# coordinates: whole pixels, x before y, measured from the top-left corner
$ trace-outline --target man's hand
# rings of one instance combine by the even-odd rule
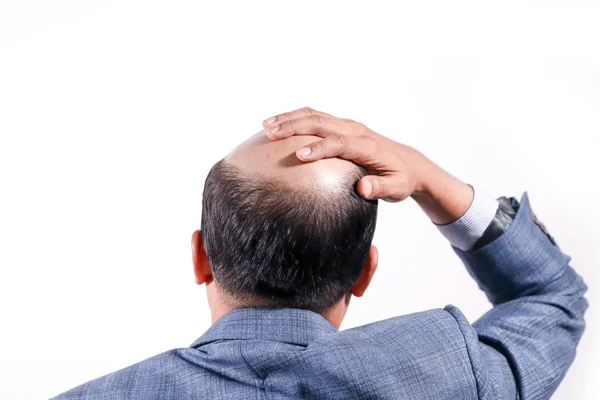
[[[398,143],[371,130],[364,125],[349,119],[342,119],[307,107],[278,115],[262,121],[266,136],[274,140],[282,139],[295,135],[314,135],[324,138],[296,151],[297,158],[308,163],[324,158],[337,157],[347,159],[367,168],[369,175],[362,178],[357,185],[358,194],[367,199],[381,199],[394,202],[402,201],[411,195],[435,223],[442,224],[450,222],[462,215],[471,204],[473,193],[469,186],[448,174],[416,150],[408,146]]]
[[[348,119],[341,119],[307,107],[270,118],[263,122],[266,134],[270,139],[280,139],[295,135],[315,135],[324,138],[296,151],[298,158],[303,161],[315,161],[323,158],[340,157],[354,162],[368,169],[370,175],[361,179],[358,185],[358,193],[366,199],[382,199],[395,202],[403,200],[414,192],[423,190],[420,172],[427,161],[424,156],[414,149],[391,140],[374,132],[362,124]]]

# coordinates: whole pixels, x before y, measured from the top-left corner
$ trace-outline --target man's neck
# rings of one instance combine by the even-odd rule
[[[230,304],[220,299],[211,299],[209,295],[209,303],[211,314],[211,323],[213,324],[224,315],[238,308],[261,306],[256,304]],[[350,294],[347,294],[335,305],[326,311],[320,314],[327,320],[337,329],[339,329],[344,318],[349,304]]]

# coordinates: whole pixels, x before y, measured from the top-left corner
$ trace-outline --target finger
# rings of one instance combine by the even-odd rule
[[[283,113],[266,119],[263,122],[263,127],[266,128],[273,125],[282,123],[291,119],[298,119],[303,117],[315,115],[324,117],[335,118],[331,115],[320,111],[315,110],[309,107],[303,107],[303,108],[288,112]]]
[[[265,129],[265,134],[272,139],[281,139],[296,135],[313,135],[325,137],[333,133],[340,133],[338,134],[350,133],[351,129],[351,125],[347,122],[334,118],[317,115],[313,115],[288,120]]]
[[[376,176],[370,175],[362,178],[357,184],[357,190],[360,196],[366,199],[372,200],[377,199],[382,199],[389,202],[398,202],[404,200],[412,194],[409,183],[405,174],[399,173],[382,176]]]
[[[368,168],[369,161],[372,157],[374,149],[371,145],[368,138],[359,136],[343,135],[333,132],[326,136],[324,139],[313,142],[296,151],[297,156],[300,160],[309,162],[319,160],[325,158],[340,157],[357,163]]]

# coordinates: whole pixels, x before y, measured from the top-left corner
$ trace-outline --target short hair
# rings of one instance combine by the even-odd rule
[[[223,159],[214,165],[206,178],[203,195],[201,224],[202,238],[208,260],[218,286],[238,302],[268,306],[306,309],[321,313],[335,305],[350,289],[359,276],[368,255],[376,224],[378,202],[363,199],[356,192],[356,183],[367,171],[359,165],[341,181],[338,190],[306,186],[296,187],[278,180],[269,180],[262,176],[247,174]]]

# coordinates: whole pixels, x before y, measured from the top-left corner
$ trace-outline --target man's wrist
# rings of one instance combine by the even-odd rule
[[[421,175],[417,190],[411,196],[435,224],[441,225],[448,224],[458,219],[463,216],[470,206],[473,200],[474,195],[472,187],[454,177],[436,165],[430,162],[430,164],[421,169]]]

